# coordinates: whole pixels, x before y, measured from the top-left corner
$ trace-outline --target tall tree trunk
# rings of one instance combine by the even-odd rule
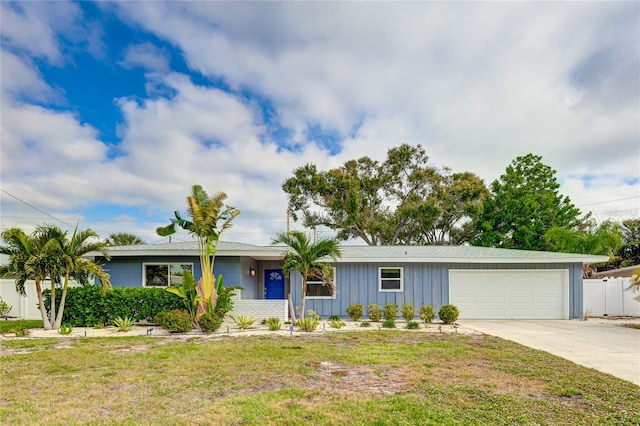
[[[53,277],[51,277],[51,300],[50,307],[49,320],[52,327],[53,329],[53,325],[56,318],[56,296],[55,281]]]
[[[306,282],[306,278],[303,274],[302,283],[302,290],[300,306],[300,313],[299,311],[300,316],[300,320],[304,320],[305,314],[305,306],[306,286],[307,288]]]
[[[45,330],[51,330],[52,328],[51,324],[47,315],[44,304],[42,293],[42,289],[39,280],[36,280],[36,287],[39,306],[43,322],[43,326]]]
[[[294,306],[292,300],[291,293],[288,293],[288,297],[290,316],[292,321],[292,325],[296,326],[297,325],[297,321]]]
[[[65,275],[65,283],[63,287],[60,304],[58,307],[58,311],[53,325],[53,329],[58,330],[61,326],[63,315],[66,297],[68,287],[69,277]]]

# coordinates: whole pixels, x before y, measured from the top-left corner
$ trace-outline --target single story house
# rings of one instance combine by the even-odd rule
[[[583,288],[582,273],[584,264],[607,262],[606,256],[515,250],[466,246],[354,246],[344,245],[342,256],[335,261],[328,260],[333,267],[336,290],[332,295],[320,282],[309,280],[305,307],[324,317],[331,315],[346,316],[346,308],[352,304],[413,304],[417,316],[421,305],[433,305],[436,312],[441,305],[449,303],[458,306],[461,319],[578,319],[583,317]],[[294,304],[300,303],[301,275],[296,272],[285,278],[281,268],[285,246],[263,246],[220,241],[215,260],[214,274],[223,274],[226,285],[238,285],[244,288],[236,302],[237,308],[251,313],[256,318],[275,316],[287,318],[288,314],[286,299],[290,291]],[[110,261],[96,256],[110,275],[113,286],[144,287],[163,287],[180,284],[183,269],[192,270],[197,280],[201,276],[197,242],[185,242],[109,247]]]

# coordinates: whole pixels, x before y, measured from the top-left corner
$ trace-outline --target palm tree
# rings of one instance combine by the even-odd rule
[[[178,211],[174,211],[175,219],[171,219],[171,223],[164,227],[160,227],[155,230],[159,236],[169,236],[176,232],[176,225],[187,231],[192,235],[196,236],[199,244],[199,250],[202,278],[198,284],[200,296],[205,300],[199,303],[198,313],[203,313],[207,310],[214,310],[217,297],[215,289],[215,283],[213,271],[215,257],[218,242],[223,231],[229,228],[233,219],[240,214],[240,211],[223,203],[227,196],[224,192],[219,192],[210,197],[200,185],[193,185],[192,194],[187,197],[188,212],[192,220],[183,219]]]
[[[105,246],[115,246],[138,245],[143,244],[146,242],[136,235],[131,233],[123,232],[119,232],[117,233],[111,233],[105,241]]]
[[[341,256],[341,250],[337,239],[321,239],[316,242],[312,243],[308,234],[298,231],[294,231],[287,233],[283,232],[276,235],[271,242],[274,244],[285,244],[290,248],[284,253],[283,268],[284,275],[289,277],[291,270],[297,270],[302,276],[302,288],[300,306],[300,319],[303,320],[305,312],[305,300],[307,288],[307,278],[312,277],[320,279],[329,289],[333,293],[335,290],[335,285],[330,276],[330,266],[321,260],[329,257],[335,259]]]
[[[60,271],[64,279],[60,303],[56,317],[53,307],[51,313],[51,320],[55,320],[53,325],[53,329],[59,329],[62,323],[63,313],[69,281],[72,277],[77,282],[85,286],[90,284],[90,277],[97,277],[104,290],[111,288],[110,276],[103,270],[101,266],[90,260],[83,258],[84,255],[90,252],[99,252],[109,261],[109,257],[105,249],[105,244],[98,241],[98,237],[97,233],[90,229],[78,231],[77,226],[73,234],[70,239],[64,238],[61,242],[61,267]],[[53,293],[52,294],[52,307],[54,302]]]
[[[44,225],[38,227],[31,235],[27,235],[24,231],[16,227],[5,230],[0,235],[6,245],[0,246],[0,253],[9,255],[9,264],[0,267],[0,278],[14,278],[17,292],[22,295],[26,295],[25,287],[27,280],[34,280],[37,294],[39,307],[45,329],[59,328],[62,318],[67,287],[69,278],[74,278],[83,284],[88,284],[90,276],[97,276],[103,286],[110,286],[109,277],[98,264],[80,257],[90,251],[102,251],[101,244],[96,245],[85,240],[89,238],[98,236],[91,230],[79,232],[75,229],[73,237],[69,240],[66,232],[53,225]],[[49,279],[51,283],[51,296],[50,317],[46,311],[42,291],[42,282]],[[61,282],[61,277],[65,278],[60,307],[56,314],[56,284]]]

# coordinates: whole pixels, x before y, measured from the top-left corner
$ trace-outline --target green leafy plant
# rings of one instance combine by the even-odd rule
[[[454,305],[448,304],[444,304],[446,305],[442,305],[438,313],[439,318],[446,324],[451,324],[455,322],[458,318],[459,312],[458,308]]]
[[[28,336],[30,332],[28,328],[24,326],[18,326],[20,327],[16,327],[13,331],[14,332],[16,337],[24,337]]]
[[[318,317],[314,316],[309,316],[302,319],[298,320],[298,327],[302,330],[309,332],[315,331],[319,324],[319,320]]]
[[[394,328],[396,327],[395,320],[391,318],[388,318],[382,323],[382,327],[387,328]]]
[[[68,335],[72,333],[73,329],[74,328],[70,325],[66,324],[62,324],[60,328],[58,330],[59,334],[64,335]]]
[[[375,304],[370,304],[365,307],[367,308],[369,319],[374,322],[375,322],[379,321],[382,316],[382,311],[379,305]]]
[[[270,331],[276,331],[281,329],[281,323],[279,318],[271,317],[266,320],[266,322],[268,327]]]
[[[338,319],[338,320],[333,319],[328,321],[328,324],[333,328],[339,329],[345,326],[345,323],[342,321]]]
[[[420,327],[418,322],[416,321],[408,321],[406,327],[408,329],[419,329]]]
[[[12,309],[12,306],[7,303],[0,297],[0,317],[6,317]]]
[[[401,312],[404,319],[408,322],[412,321],[414,317],[414,306],[411,304],[404,304],[403,306],[402,304]]]
[[[350,304],[346,309],[346,313],[348,314],[352,321],[357,321],[362,317],[363,313],[363,305],[361,304]]]
[[[362,321],[364,322],[361,322],[360,327],[369,327],[371,326],[370,322],[366,321]]]
[[[205,299],[197,293],[197,283],[192,273],[188,270],[184,270],[182,277],[182,285],[170,287],[164,289],[168,292],[176,295],[181,298],[185,307],[189,313],[192,321],[195,321],[196,317],[198,302],[203,302]]]
[[[255,323],[256,319],[249,315],[243,315],[233,316],[229,315],[232,319],[241,330],[247,329],[249,328]]]
[[[134,324],[134,320],[130,317],[128,316],[124,316],[126,317],[119,317],[115,319],[113,323],[116,328],[117,328],[119,332],[125,332],[129,331],[133,328]]]
[[[398,309],[398,305],[394,303],[386,303],[383,309],[383,315],[386,320],[391,319],[395,320],[397,315]]]
[[[182,333],[190,331],[192,328],[192,321],[188,311],[180,309],[173,309],[175,310],[161,312],[157,314],[154,320],[155,322],[172,333]]]
[[[341,319],[340,318],[338,315],[331,315],[328,317],[328,321],[335,320],[337,321]]]
[[[420,309],[420,317],[426,324],[430,324],[434,319],[435,318],[434,309],[432,305],[422,305]]]
[[[224,320],[214,312],[206,312],[198,318],[198,324],[204,333],[211,333],[217,331],[221,326]]]

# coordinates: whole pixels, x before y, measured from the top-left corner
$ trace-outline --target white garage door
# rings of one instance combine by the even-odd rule
[[[525,271],[507,270],[451,270],[449,276],[449,301],[458,307],[460,312],[460,319],[568,319],[568,270],[529,270]]]

